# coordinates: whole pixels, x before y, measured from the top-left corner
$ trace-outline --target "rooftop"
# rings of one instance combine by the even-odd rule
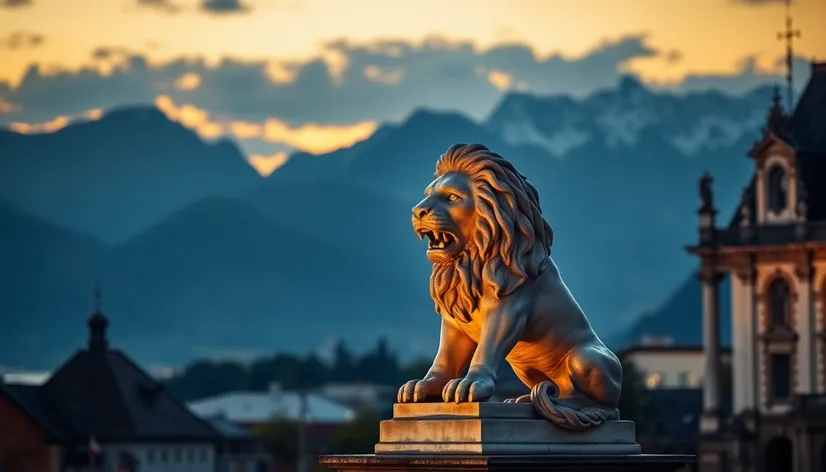
[[[191,402],[188,405],[191,411],[204,418],[217,417],[223,418],[234,423],[247,424],[262,423],[274,418],[281,418],[294,421],[299,420],[301,408],[301,397],[298,392],[272,391],[266,392],[231,392]],[[345,423],[350,421],[356,416],[353,410],[322,395],[307,392],[307,421],[313,423]]]
[[[182,404],[164,390],[163,385],[154,379],[120,350],[110,349],[106,333],[109,321],[97,307],[89,319],[89,346],[75,353],[41,385],[27,385],[16,383],[0,383],[0,396],[4,396],[47,431],[53,440],[85,443],[91,435],[100,442],[113,441],[158,441],[197,440],[212,441],[220,436],[208,423],[192,413]]]

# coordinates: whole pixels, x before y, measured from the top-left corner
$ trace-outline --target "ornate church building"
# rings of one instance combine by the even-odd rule
[[[761,136],[747,153],[755,168],[738,208],[728,224],[717,226],[711,178],[707,173],[700,181],[699,242],[687,250],[699,258],[701,265],[705,370],[698,467],[701,472],[826,472],[826,63],[813,63],[811,77],[796,107],[790,115],[783,111],[777,90]],[[731,278],[733,417],[721,417],[721,395],[719,282],[725,274]]]

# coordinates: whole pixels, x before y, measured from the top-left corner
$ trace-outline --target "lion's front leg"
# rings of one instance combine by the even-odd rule
[[[398,403],[423,402],[431,398],[438,398],[449,381],[459,375],[468,364],[476,348],[476,343],[451,321],[443,318],[442,322],[439,349],[431,367],[423,378],[419,380],[410,380],[400,387],[397,396]]]
[[[448,402],[478,402],[487,400],[495,393],[496,373],[500,364],[521,338],[526,324],[528,312],[524,307],[529,305],[521,300],[517,293],[507,299],[491,303],[481,311],[484,321],[481,335],[467,374],[464,378],[451,380],[445,387],[443,391],[443,401]]]

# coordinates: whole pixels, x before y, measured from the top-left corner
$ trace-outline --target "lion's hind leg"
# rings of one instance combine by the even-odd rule
[[[533,405],[541,416],[566,429],[582,430],[597,426],[607,421],[620,418],[617,406],[621,389],[621,365],[612,352],[603,346],[582,346],[572,351],[568,356],[567,363],[572,389],[569,395],[561,399],[559,388],[553,381],[546,381],[534,386],[531,393]]]
[[[592,406],[616,408],[619,402],[622,384],[622,369],[620,361],[609,349],[602,345],[589,345],[576,348],[569,355],[567,360],[568,370],[573,388],[570,399]]]

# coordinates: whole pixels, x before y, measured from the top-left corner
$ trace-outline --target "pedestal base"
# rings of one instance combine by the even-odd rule
[[[563,455],[559,454],[545,455],[438,455],[359,455],[321,456],[319,462],[330,469],[342,472],[456,472],[481,472],[485,471],[518,472],[528,471],[571,472],[681,472],[694,462],[694,456],[630,454],[626,455]]]
[[[394,418],[380,424],[380,441],[375,447],[375,455],[340,455],[322,456],[319,462],[329,468],[343,472],[379,472],[426,471],[430,472],[473,471],[634,472],[675,472],[694,462],[694,456],[678,455],[640,455],[640,447],[635,440],[634,422],[628,421],[611,421],[585,431],[565,430],[538,416],[532,405],[484,402],[454,404],[444,403],[398,404],[394,406]]]
[[[380,423],[380,441],[375,447],[375,454],[426,454],[535,455],[558,454],[568,455],[583,454],[640,454],[640,447],[635,440],[635,424],[631,421],[612,421],[584,431],[572,431],[560,428],[544,418],[539,417],[532,405],[484,402],[455,404],[447,403],[400,404],[394,405],[394,418]]]

